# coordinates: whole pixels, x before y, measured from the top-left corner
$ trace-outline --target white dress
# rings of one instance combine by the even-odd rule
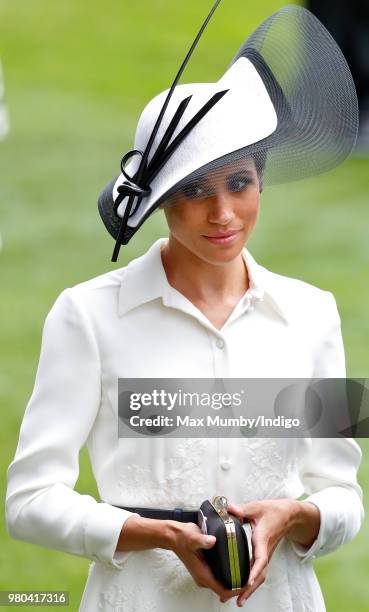
[[[203,500],[219,493],[236,503],[268,498],[307,498],[319,507],[322,524],[317,538],[309,550],[284,538],[279,543],[267,568],[266,580],[245,603],[244,609],[256,612],[324,612],[325,605],[312,563],[313,558],[330,553],[356,536],[364,517],[361,489],[356,479],[362,453],[355,440],[347,438],[144,438],[118,438],[117,378],[158,378],[345,377],[345,362],[338,310],[332,294],[301,281],[276,274],[257,264],[247,249],[243,251],[251,285],[220,331],[185,297],[169,285],[161,262],[160,245],[167,239],[160,239],[142,256],[124,267],[62,291],[46,319],[35,386],[25,413],[15,457],[9,468],[6,512],[9,534],[19,539],[89,558],[92,562],[79,610],[90,612],[199,612],[237,609],[235,597],[223,605],[212,591],[199,588],[173,551],[157,549],[116,553],[115,549],[122,526],[131,513],[114,506],[184,507],[197,508]],[[87,445],[101,501],[73,491],[78,475],[78,454],[83,444]]]

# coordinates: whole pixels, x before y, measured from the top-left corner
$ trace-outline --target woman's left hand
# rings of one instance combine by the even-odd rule
[[[269,499],[234,505],[228,502],[228,510],[230,514],[234,514],[243,523],[245,518],[250,523],[252,531],[252,537],[253,559],[249,579],[247,584],[240,592],[237,597],[237,603],[240,607],[246,599],[265,581],[267,566],[276,547],[281,539],[288,534],[290,530],[294,525],[298,510],[299,501],[288,499]]]

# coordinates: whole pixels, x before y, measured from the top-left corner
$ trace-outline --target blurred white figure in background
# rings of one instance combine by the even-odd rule
[[[5,138],[9,131],[10,126],[9,121],[9,116],[7,108],[5,104],[4,94],[5,92],[3,74],[1,62],[0,63],[0,139]],[[1,237],[0,239],[0,249],[1,247]]]

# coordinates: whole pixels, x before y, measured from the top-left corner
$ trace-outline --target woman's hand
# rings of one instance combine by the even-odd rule
[[[245,517],[252,527],[252,537],[253,559],[248,584],[237,595],[237,603],[240,607],[246,599],[266,580],[266,568],[279,541],[294,528],[300,514],[299,500],[283,499],[268,499],[235,505],[228,502],[228,512],[238,517],[242,523]],[[225,601],[230,597],[224,598],[220,597],[221,601]]]
[[[227,589],[215,579],[211,570],[205,560],[201,549],[209,549],[215,544],[216,540],[215,536],[209,536],[203,535],[199,526],[192,522],[182,523],[175,521],[167,521],[171,523],[172,531],[172,541],[171,548],[177,555],[186,567],[196,583],[199,587],[208,588],[214,591],[219,597],[225,601],[230,598],[235,596],[235,592]],[[237,594],[242,591],[237,591]]]

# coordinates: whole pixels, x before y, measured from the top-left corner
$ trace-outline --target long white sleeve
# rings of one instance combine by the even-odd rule
[[[107,504],[97,502],[92,496],[79,494],[74,488],[79,472],[79,451],[87,441],[100,405],[101,385],[100,361],[91,323],[78,302],[72,289],[67,289],[60,294],[45,321],[40,358],[33,392],[25,412],[15,457],[8,469],[8,485],[6,499],[6,517],[9,533],[14,538],[107,563],[119,568],[130,553],[115,553],[116,545],[124,522],[132,513]]]
[[[362,450],[353,438],[310,438],[310,451],[300,458],[299,468],[300,478],[305,488],[306,498],[302,501],[316,504],[320,512],[321,523],[318,536],[309,549],[291,541],[292,547],[303,562],[332,552],[342,545],[351,541],[359,531],[364,518],[363,493],[357,481],[357,473],[362,457]],[[341,328],[341,323],[335,299],[332,293],[324,292],[327,299],[326,308],[322,312],[322,319],[326,321],[326,332],[318,346],[314,378],[344,378],[346,374],[345,359]]]

